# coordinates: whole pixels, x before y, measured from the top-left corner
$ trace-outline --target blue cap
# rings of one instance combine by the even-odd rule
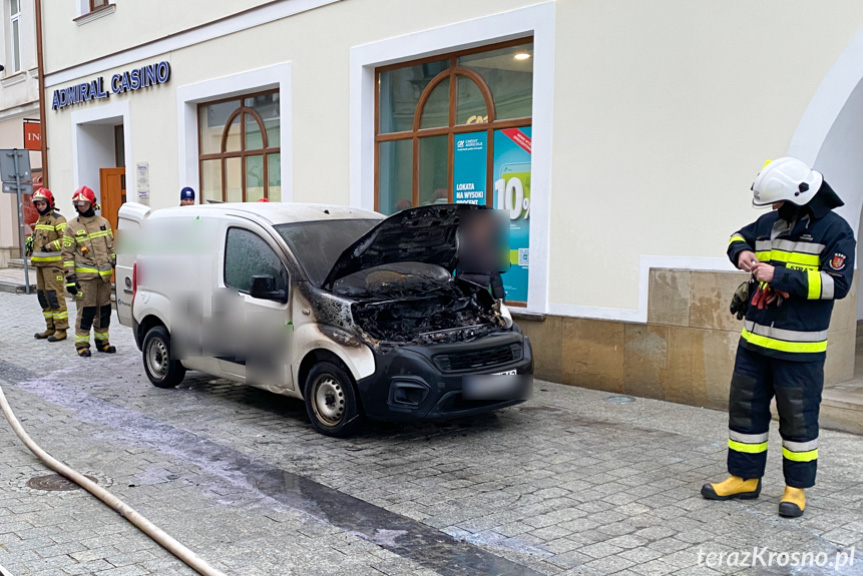
[[[181,191],[181,200],[188,199],[195,200],[195,194],[194,190],[190,187],[184,187]]]

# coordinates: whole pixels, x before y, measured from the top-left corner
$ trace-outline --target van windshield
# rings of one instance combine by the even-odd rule
[[[345,219],[343,220],[328,220],[294,223],[274,226],[276,230],[284,239],[304,269],[308,277],[316,286],[320,286],[326,278],[336,261],[345,249],[380,222],[374,219]]]

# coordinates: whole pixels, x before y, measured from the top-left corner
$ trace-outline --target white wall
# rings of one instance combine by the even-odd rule
[[[852,93],[832,127],[822,147],[815,163],[815,168],[822,172],[826,179],[846,204],[836,211],[846,218],[859,239],[859,230],[861,211],[863,204],[863,83],[859,83]],[[858,319],[863,318],[863,303],[858,298]],[[857,258],[858,268],[863,249],[858,243]]]
[[[858,0],[765,0],[761,1],[619,0],[584,2],[562,0],[555,7],[551,212],[548,304],[555,313],[631,319],[646,313],[646,266],[672,262],[685,267],[723,267],[728,235],[760,214],[750,208],[750,184],[765,160],[786,154],[794,132],[823,79],[863,24]],[[135,156],[129,162],[149,161],[153,206],[175,204],[178,184],[177,88],[284,62],[292,62],[293,108],[293,197],[298,201],[349,203],[351,104],[364,95],[351,92],[351,48],[504,12],[536,3],[529,0],[439,0],[433,3],[412,2],[408,11],[403,0],[344,0],[267,25],[132,62],[117,62],[117,56],[100,76],[167,58],[172,65],[172,83],[134,94],[111,97],[111,102],[127,102],[138,125],[130,133]],[[49,112],[52,182],[61,187],[71,186],[69,111]],[[82,28],[110,20],[131,4],[122,4],[117,13]],[[93,79],[90,71],[80,81]]]
[[[102,17],[86,22],[77,18],[86,12],[87,0],[67,0],[59,2],[43,1],[44,13],[45,69],[50,73],[102,57],[106,54],[167,40],[169,44],[186,43],[180,36],[194,28],[193,36],[201,37],[231,28],[231,23],[224,20],[233,15],[241,15],[233,21],[257,21],[262,14],[265,18],[275,18],[280,14],[309,9],[335,0],[202,0],[186,0],[113,1],[114,7]],[[261,49],[263,45],[255,43],[255,48]]]
[[[22,46],[22,70],[18,72],[13,72],[13,58],[11,50],[11,33],[9,19],[9,0],[3,0],[0,4],[2,8],[0,15],[0,61],[6,69],[0,73],[0,111],[5,111],[30,104],[38,101],[38,76],[35,31],[35,0],[22,0],[19,28]]]

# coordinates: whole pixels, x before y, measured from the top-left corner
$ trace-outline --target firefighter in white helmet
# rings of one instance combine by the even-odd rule
[[[754,206],[770,206],[774,209],[732,235],[727,252],[733,264],[752,275],[752,281],[740,286],[732,302],[731,312],[745,318],[730,388],[727,467],[731,477],[722,482],[703,485],[702,496],[715,500],[758,498],[767,454],[771,399],[775,396],[780,419],[779,430],[782,440],[783,470],[786,487],[779,505],[779,514],[788,518],[803,515],[806,502],[804,490],[815,485],[818,454],[819,416],[828,328],[835,300],[846,297],[852,284],[856,244],[851,227],[833,209],[844,204],[820,174],[798,159],[785,157],[766,164],[752,186]]]

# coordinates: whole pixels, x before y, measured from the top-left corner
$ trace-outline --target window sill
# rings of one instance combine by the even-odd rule
[[[24,71],[20,71],[7,76],[0,79],[0,85],[5,88],[25,81],[27,77],[27,73]]]
[[[116,9],[116,4],[109,4],[99,8],[74,19],[75,23],[80,26],[114,13]]]

